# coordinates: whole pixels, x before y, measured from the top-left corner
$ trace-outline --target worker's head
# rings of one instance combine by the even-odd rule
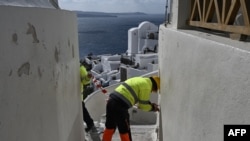
[[[90,71],[92,68],[92,64],[88,63],[85,59],[80,59],[80,64],[85,67],[87,71]]]
[[[152,91],[156,91],[160,89],[160,78],[157,76],[151,76],[150,79],[152,83]]]
[[[84,66],[84,67],[88,65],[87,61],[84,59],[80,59],[80,64]]]

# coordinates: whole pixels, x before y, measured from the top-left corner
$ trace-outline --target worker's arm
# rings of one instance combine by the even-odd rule
[[[82,66],[80,66],[80,75],[81,81],[83,84],[84,85],[89,84],[92,77],[92,75],[89,71],[88,73],[87,70]]]
[[[159,105],[155,104],[156,103],[151,103],[149,100],[148,102],[144,102],[140,103],[139,101],[138,108],[144,111],[155,111],[153,112],[159,111]]]
[[[151,111],[152,107],[151,103],[148,101],[147,105],[146,103],[143,103],[139,102],[138,107],[140,109],[144,111]]]

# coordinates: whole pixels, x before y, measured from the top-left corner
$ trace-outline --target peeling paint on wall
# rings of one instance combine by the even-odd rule
[[[18,70],[18,76],[21,77],[23,73],[24,74],[29,75],[30,68],[30,64],[31,63],[27,62],[23,64],[22,64],[20,68]]]
[[[70,40],[68,38],[68,47],[70,47]]]
[[[39,66],[38,69],[38,75],[40,79],[42,76],[42,72]]]
[[[55,47],[55,51],[54,56],[57,63],[59,62],[59,52],[57,48],[58,47]]]
[[[10,77],[12,74],[12,70],[10,70],[9,75]]]
[[[12,40],[15,44],[19,44],[16,42],[18,41],[18,37],[16,33],[15,32],[12,36]]]
[[[42,45],[45,50],[47,49],[45,43],[42,44]]]
[[[72,45],[72,56],[74,59],[75,55],[74,52],[75,54],[74,49],[74,45]]]
[[[39,43],[39,41],[37,37],[36,30],[34,26],[32,24],[28,23],[29,28],[28,29],[26,33],[27,34],[32,34],[33,39],[33,43]]]
[[[53,77],[54,79],[55,77],[55,71],[54,69],[52,73]]]
[[[54,88],[55,87],[57,90],[58,86],[59,81],[58,83],[60,75],[60,71],[58,69],[60,68],[55,68],[57,69],[53,70],[53,80],[55,80]]]

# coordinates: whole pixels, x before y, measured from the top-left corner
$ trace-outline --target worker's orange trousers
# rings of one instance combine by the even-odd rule
[[[115,129],[107,129],[107,128],[104,130],[103,137],[102,141],[111,141],[112,139],[112,137],[115,131]]]
[[[115,129],[107,129],[107,128],[104,130],[103,137],[102,141],[111,141],[112,139],[112,137],[115,131]],[[131,141],[130,138],[129,133],[123,133],[125,134],[120,134],[121,141]]]
[[[124,133],[126,134],[120,134],[121,141],[131,141],[129,135],[129,133]]]

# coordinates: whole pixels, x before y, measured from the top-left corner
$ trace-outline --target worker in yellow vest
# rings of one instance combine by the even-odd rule
[[[80,70],[81,88],[81,95],[82,105],[83,115],[83,119],[87,126],[85,129],[86,132],[90,132],[90,135],[93,141],[101,141],[101,140],[98,133],[96,128],[94,124],[94,122],[85,106],[84,100],[89,94],[93,92],[93,88],[91,88],[90,84],[92,76],[92,75],[85,67],[85,62],[82,62],[81,60],[80,66]]]
[[[159,108],[157,104],[153,103],[150,102],[150,94],[153,92],[157,92],[160,88],[160,78],[158,76],[154,76],[150,77],[134,77],[127,80],[120,85],[110,94],[109,99],[106,106],[106,120],[105,127],[106,127],[103,134],[103,141],[111,141],[117,126],[120,134],[121,141],[132,141],[131,133],[130,131],[129,116],[128,109],[135,105],[136,103],[138,108],[144,111],[159,111]]]
[[[80,65],[80,71],[81,87],[81,92],[82,96],[81,94],[82,101],[90,94],[93,92],[93,88],[92,88],[90,83],[91,83],[92,74],[89,72],[88,71],[84,65],[83,64],[82,62]]]

